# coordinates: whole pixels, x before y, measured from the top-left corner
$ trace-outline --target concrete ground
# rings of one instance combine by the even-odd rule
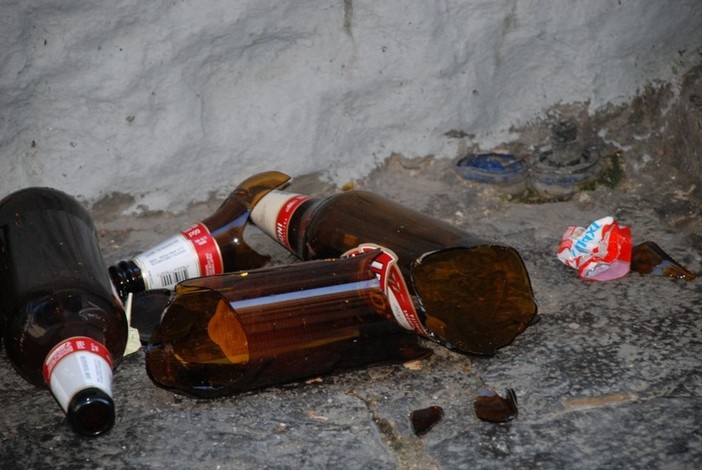
[[[632,136],[621,155],[624,179],[616,184],[603,184],[561,202],[507,197],[499,189],[462,180],[448,159],[394,157],[356,186],[380,193],[478,235],[514,246],[521,252],[530,273],[541,319],[512,343],[490,358],[466,356],[426,343],[435,353],[416,364],[383,365],[316,378],[303,383],[213,400],[188,399],[156,387],[146,375],[142,350],[124,359],[116,372],[114,386],[118,420],[109,435],[94,439],[79,438],[69,430],[62,412],[48,392],[27,384],[15,373],[3,352],[0,357],[0,468],[407,468],[411,469],[536,468],[702,468],[702,278],[689,281],[630,274],[623,279],[602,283],[585,282],[556,259],[555,250],[566,225],[585,225],[608,214],[632,228],[634,243],[652,239],[677,260],[699,274],[702,270],[702,230],[698,189],[670,179],[675,165],[653,151],[663,145],[651,141],[646,154],[662,160],[641,168],[643,151]],[[134,217],[120,214],[129,198],[116,196],[93,208],[107,263],[131,256],[211,213],[221,201],[193,205],[185,214],[149,213]],[[507,424],[487,423],[476,418],[472,403],[482,388],[515,389],[519,406],[519,418]],[[408,419],[411,411],[433,405],[442,406],[445,418],[423,437],[414,436]],[[246,233],[252,245],[268,253],[280,264],[296,261],[253,228]],[[335,189],[311,177],[295,178],[292,190],[328,195]],[[233,185],[250,175],[233,170]],[[699,161],[692,168],[693,178],[699,178]]]

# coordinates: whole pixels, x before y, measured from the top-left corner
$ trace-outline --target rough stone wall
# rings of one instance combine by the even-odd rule
[[[128,210],[183,210],[189,203],[225,193],[245,175],[274,168],[296,175],[316,173],[338,185],[362,177],[393,154],[455,158],[460,150],[452,135],[464,135],[468,145],[490,148],[515,138],[511,130],[525,125],[559,103],[586,102],[589,116],[608,104],[628,103],[654,81],[671,82],[700,60],[702,3],[696,0],[678,1],[673,9],[663,0],[573,1],[454,0],[439,2],[329,0],[209,2],[120,0],[87,4],[79,0],[6,0],[0,17],[0,185],[4,194],[29,185],[53,185],[91,203],[115,192],[134,199]]]

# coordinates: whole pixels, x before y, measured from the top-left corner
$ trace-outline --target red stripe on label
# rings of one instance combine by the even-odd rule
[[[203,223],[198,223],[180,233],[191,243],[197,253],[201,276],[207,276],[223,273],[223,262],[219,247],[215,239],[210,233],[209,229]]]
[[[278,213],[275,226],[276,236],[280,244],[281,244],[288,249],[292,249],[289,242],[288,229],[289,223],[292,216],[298,207],[303,203],[312,197],[305,195],[297,195],[287,200]]]
[[[107,348],[99,342],[91,338],[79,336],[80,337],[72,337],[56,345],[49,353],[44,361],[43,374],[45,382],[49,384],[51,376],[56,365],[63,359],[69,355],[78,352],[87,352],[99,355],[112,367],[113,366],[111,355]]]
[[[382,289],[391,302],[396,301],[396,305],[407,324],[416,332],[426,337],[429,336],[421,321],[412,301],[410,293],[403,276],[397,265],[398,257],[394,252],[384,247],[370,243],[364,243],[355,248],[348,251],[341,255],[342,257],[353,256],[375,250],[380,248],[380,252],[374,259],[370,266],[370,270],[378,277]],[[398,314],[393,310],[393,315]]]
[[[420,320],[412,302],[410,294],[403,277],[394,261],[389,267],[387,275],[386,292],[392,292],[396,299],[404,317],[414,330],[424,336],[429,337],[426,331]]]

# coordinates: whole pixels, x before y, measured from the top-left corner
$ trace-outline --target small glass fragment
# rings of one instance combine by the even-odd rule
[[[516,392],[511,388],[505,389],[505,398],[501,397],[494,391],[490,389],[482,390],[474,402],[475,412],[479,419],[486,421],[500,423],[511,421],[517,418],[518,414],[517,401]]]
[[[429,407],[412,411],[410,415],[410,419],[414,434],[419,437],[423,436],[426,434],[443,418],[444,414],[442,407],[434,405]]]
[[[631,270],[635,272],[657,276],[669,277],[691,281],[697,276],[696,275],[673,259],[658,245],[651,241],[646,241],[633,247],[632,253]]]

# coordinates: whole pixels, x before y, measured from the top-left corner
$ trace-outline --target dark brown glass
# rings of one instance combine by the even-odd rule
[[[651,241],[646,241],[633,247],[631,261],[631,271],[640,273],[640,274],[669,277],[690,281],[696,278],[696,274],[680,264],[672,258],[658,245]]]
[[[505,390],[505,397],[499,396],[494,390],[486,389],[481,391],[479,395],[474,401],[474,409],[477,417],[481,420],[498,423],[503,423],[511,421],[518,417],[518,409],[516,392],[513,389],[509,388]]]
[[[289,176],[277,171],[269,171],[252,176],[239,184],[235,190],[231,192],[215,213],[201,221],[207,228],[215,240],[222,258],[223,272],[230,272],[245,269],[251,269],[263,266],[269,262],[270,256],[259,254],[247,245],[243,237],[244,229],[249,216],[250,209],[269,191],[283,184],[288,180]],[[127,294],[141,292],[147,289],[142,271],[133,259],[120,261],[107,269],[121,299],[126,300]],[[183,279],[175,279],[173,285],[178,281]]]
[[[482,240],[444,222],[420,213],[374,193],[365,191],[347,191],[325,198],[312,198],[301,204],[290,216],[287,225],[288,248],[303,260],[337,257],[363,243],[373,243],[394,251],[399,258],[398,264],[411,292],[420,306],[420,316],[432,339],[452,349],[467,353],[492,354],[499,348],[508,344],[531,323],[537,311],[528,274],[521,257],[515,248]]]
[[[163,318],[146,348],[146,372],[157,385],[175,392],[203,398],[217,397],[295,381],[380,362],[404,361],[424,356],[429,352],[418,344],[417,337],[378,314],[389,306],[377,279],[367,267],[376,253],[338,260],[322,260],[193,279],[176,285],[174,301],[164,311]]]
[[[429,407],[412,411],[410,415],[410,420],[414,434],[419,437],[426,435],[431,429],[443,419],[444,415],[444,411],[442,407],[435,405]]]
[[[29,188],[11,194],[0,202],[0,313],[3,319],[3,338],[8,358],[19,373],[29,382],[40,387],[46,387],[42,373],[45,358],[54,346],[69,338],[79,336],[91,338],[108,348],[115,366],[124,353],[127,337],[127,323],[121,304],[113,292],[99,248],[95,227],[89,214],[76,200],[64,193],[50,188]],[[86,390],[83,396],[73,402],[68,412],[68,419],[78,433],[86,435],[98,435],[110,428],[114,419],[114,404],[98,390]]]

